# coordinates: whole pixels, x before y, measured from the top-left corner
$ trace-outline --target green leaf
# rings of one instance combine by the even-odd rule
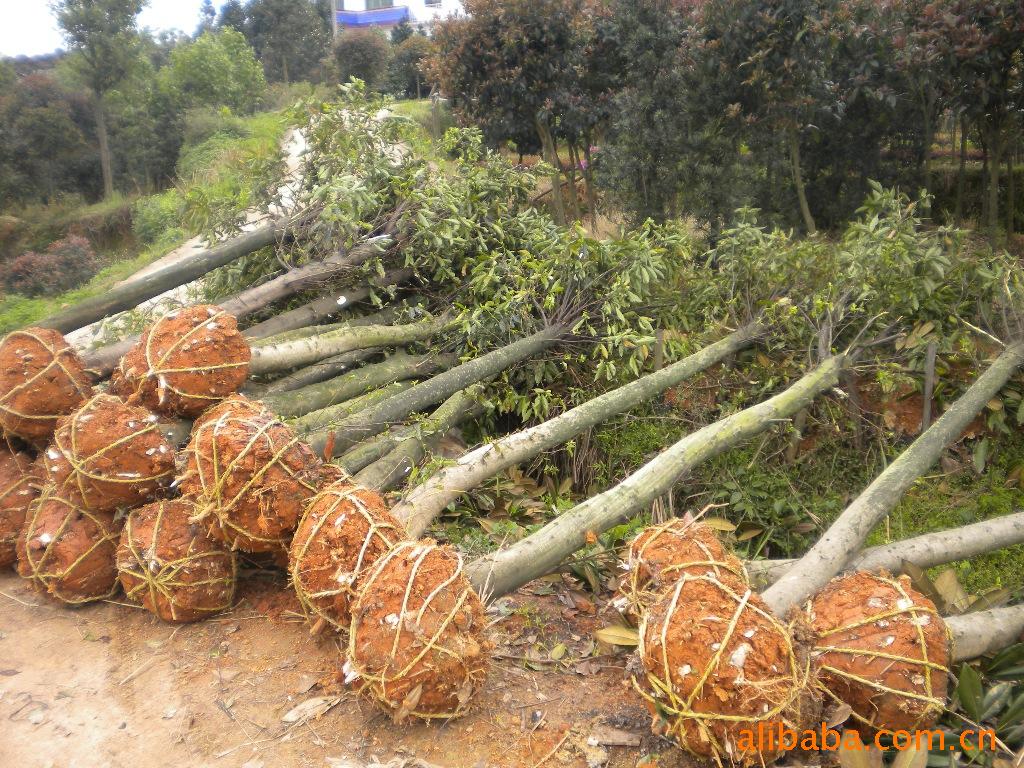
[[[980,722],[982,711],[982,679],[976,670],[968,664],[964,664],[960,668],[956,693],[957,698],[962,708],[969,717],[976,722]]]

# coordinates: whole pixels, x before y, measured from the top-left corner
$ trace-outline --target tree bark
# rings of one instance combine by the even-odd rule
[[[994,238],[998,235],[999,215],[999,182],[1001,158],[1002,140],[1001,131],[997,128],[992,128],[988,149],[991,155],[989,162],[989,170],[990,174],[988,194],[988,228],[990,237]]]
[[[362,409],[371,407],[407,390],[413,386],[413,381],[407,380],[392,383],[381,388],[339,404],[305,414],[289,422],[293,429],[302,436],[325,429],[332,423],[336,422]]]
[[[482,414],[483,408],[468,391],[462,390],[448,399],[423,422],[415,425],[412,434],[396,444],[388,453],[356,474],[354,479],[357,484],[383,492],[390,490],[404,482],[411,471],[423,458],[429,443],[447,433],[456,426]]]
[[[426,377],[448,368],[457,363],[456,355],[422,355],[416,356],[400,353],[393,356],[383,362],[369,365],[349,373],[321,383],[313,384],[298,390],[264,396],[263,401],[282,418],[289,418],[322,409],[351,399],[365,393],[395,382]]]
[[[509,548],[478,559],[467,568],[467,576],[481,595],[499,596],[555,569],[567,557],[587,544],[588,537],[602,532],[636,514],[667,493],[697,465],[726,451],[768,429],[782,419],[788,419],[838,382],[840,372],[847,363],[846,355],[839,355],[828,359],[782,392],[763,402],[734,414],[684,437],[618,485],[583,502]]]
[[[967,426],[1014,373],[1024,360],[1024,342],[1017,342],[1007,348],[997,359],[935,423],[918,438],[849,505],[813,547],[777,582],[761,595],[778,616],[784,616],[790,607],[800,604],[823,587],[830,579],[842,570],[877,523],[893,509],[912,484],[934,464],[949,445],[960,437]]]
[[[992,653],[1019,642],[1024,631],[1024,605],[1012,606],[981,611],[945,618],[946,624],[952,636],[952,660],[955,662],[968,660]]]
[[[375,288],[379,289],[401,284],[411,279],[414,273],[412,269],[400,269],[372,279],[365,285],[329,294],[300,307],[274,316],[245,330],[244,334],[249,338],[258,339],[313,325],[346,309],[357,302],[366,300]]]
[[[283,332],[279,334],[250,341],[251,346],[260,347],[322,335],[347,327],[360,327],[368,325],[391,325],[398,316],[398,310],[394,307],[387,307],[379,312],[322,325],[312,325]]]
[[[345,254],[335,256],[326,260],[313,262],[290,270],[283,274],[264,283],[251,287],[232,298],[219,303],[222,309],[240,319],[265,308],[274,302],[291,296],[335,278],[352,270],[363,263],[379,250],[380,240],[390,240],[386,237],[374,238],[372,242],[361,244]]]
[[[398,519],[403,521],[413,538],[421,536],[434,519],[456,498],[490,478],[545,451],[550,450],[615,415],[626,411],[720,361],[727,356],[752,343],[763,332],[759,325],[751,324],[708,346],[696,353],[668,367],[601,395],[546,422],[507,436],[466,453],[453,465],[443,469],[412,490],[392,511]]]
[[[545,119],[538,113],[535,117],[535,125],[541,142],[542,152],[548,164],[552,166],[552,170],[550,178],[556,223],[564,226],[566,222],[566,214],[564,201],[561,188],[561,179],[560,162],[557,155],[557,151],[551,131]]]
[[[271,395],[295,390],[306,386],[324,381],[351,369],[370,358],[380,354],[380,349],[369,348],[351,351],[326,359],[274,381],[263,389],[263,393]]]
[[[341,329],[324,335],[253,349],[250,370],[251,375],[258,375],[305,366],[352,350],[405,344],[415,341],[423,341],[442,331],[451,322],[446,318],[396,326],[380,325]]]
[[[109,289],[102,295],[90,298],[39,322],[35,325],[66,333],[83,327],[113,314],[134,308],[144,301],[155,297],[173,288],[186,284],[211,271],[247,254],[273,244],[291,233],[290,225],[283,219],[266,223],[227,241],[198,252],[176,263],[165,267],[144,277]]]
[[[962,226],[963,218],[963,205],[965,193],[966,181],[967,132],[967,122],[965,118],[961,118],[960,143],[959,161],[955,207],[955,220],[957,227]]]
[[[1012,147],[1006,152],[1007,170],[1007,183],[1008,187],[1007,194],[1006,217],[1006,233],[1008,240],[1014,235],[1016,209],[1015,170],[1014,166],[1015,154]]]
[[[103,95],[97,92],[94,96],[94,110],[101,166],[101,170],[104,192],[104,199],[110,199],[114,194],[112,163],[112,157],[109,142],[109,135]]]
[[[866,549],[846,565],[843,572],[887,570],[894,573],[899,572],[904,561],[925,569],[977,556],[1024,542],[1024,511],[953,529],[924,534],[908,539]],[[746,568],[753,584],[764,588],[775,582],[796,564],[797,559],[783,560],[763,560],[747,561]]]
[[[466,362],[415,386],[406,392],[342,421],[329,430],[310,437],[309,442],[317,452],[322,452],[327,442],[329,433],[333,433],[335,455],[339,455],[358,443],[383,431],[411,414],[437,404],[470,385],[495,376],[515,364],[529,358],[558,343],[566,330],[564,326],[554,325],[530,336]]]
[[[791,170],[796,190],[800,209],[808,235],[813,235],[817,232],[815,223],[810,210],[807,198],[802,174],[800,150],[798,133],[794,128],[788,132]]]

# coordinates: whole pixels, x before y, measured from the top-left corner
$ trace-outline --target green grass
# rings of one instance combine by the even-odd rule
[[[133,202],[135,209],[150,204],[151,215],[147,217],[147,230],[143,241],[150,243],[137,253],[118,248],[99,254],[108,264],[85,285],[53,297],[26,297],[14,294],[0,298],[0,333],[33,323],[68,306],[101,294],[120,281],[164,255],[196,233],[203,231],[212,212],[239,211],[249,207],[258,193],[269,168],[280,159],[280,142],[287,125],[284,114],[275,112],[258,114],[242,120],[246,136],[216,133],[194,146],[184,148],[179,159],[179,180],[174,188]],[[69,223],[87,218],[99,218],[132,203],[131,199],[118,196],[110,200],[57,212],[58,220]]]

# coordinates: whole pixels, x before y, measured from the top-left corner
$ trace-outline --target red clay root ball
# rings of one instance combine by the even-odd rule
[[[213,305],[198,305],[168,314],[144,330],[139,343],[126,354],[112,376],[110,391],[132,403],[138,402],[159,413],[194,418],[212,405],[235,393],[244,383],[248,374],[251,351],[248,343],[238,330],[236,318]]]
[[[16,548],[17,537],[24,525],[30,504],[39,496],[39,479],[36,475],[38,468],[34,461],[26,454],[15,450],[7,446],[0,446],[0,567],[5,568],[15,564],[17,559]]]
[[[639,533],[632,542],[623,566],[624,571],[618,592],[612,603],[615,607],[634,620],[639,620],[648,606],[662,590],[672,585],[684,574],[696,575],[711,574],[741,593],[745,590],[747,578],[741,561],[721,543],[714,529],[702,522],[691,519],[676,518],[660,524],[648,527]]]
[[[318,624],[325,622],[340,631],[347,631],[351,620],[350,605],[354,601],[359,585],[359,577],[370,569],[376,561],[406,537],[404,528],[391,514],[384,499],[377,493],[342,480],[326,487],[310,502],[292,541],[290,552],[290,574],[293,585],[308,618]]]
[[[52,435],[60,417],[72,412],[91,396],[91,384],[83,362],[59,332],[50,329],[29,328],[8,334],[0,343],[0,427],[7,433],[35,443],[45,442]]]
[[[197,509],[190,501],[180,499],[155,502],[132,512],[128,517],[121,535],[116,560],[120,581],[126,595],[166,622],[185,623],[200,620],[231,607],[235,590],[237,569],[235,555],[222,544],[208,537],[202,527],[192,521]]]
[[[150,500],[172,481],[174,473],[174,450],[162,435],[155,415],[140,407],[127,405],[111,395],[97,395],[74,413],[61,419],[52,444],[44,453],[48,481],[57,488],[58,494],[87,509],[94,511],[109,511],[133,507]]]
[[[850,725],[865,737],[872,737],[877,728],[914,730],[930,728],[943,711],[946,695],[950,657],[950,640],[946,626],[932,602],[911,587],[909,578],[859,572],[833,579],[808,605],[808,618],[816,636],[814,662],[820,687],[834,702],[847,704],[853,710]]]
[[[211,536],[245,552],[280,552],[285,555],[290,536],[295,529],[307,503],[318,490],[322,463],[308,446],[298,441],[292,430],[256,404],[241,398],[233,398],[217,406],[196,422],[186,451],[187,465],[179,484],[182,494],[194,500]]]
[[[120,529],[112,513],[87,511],[62,498],[44,492],[43,497],[34,502],[17,543],[19,574],[33,582],[35,586],[61,602],[72,605],[110,598],[116,593],[118,587],[115,554]]]
[[[651,604],[640,628],[639,656],[646,676],[635,684],[652,711],[654,732],[674,739],[680,747],[700,758],[746,765],[770,761],[778,753],[767,750],[773,746],[756,740],[759,724],[776,731],[783,725],[797,730],[804,726],[801,709],[807,702],[808,663],[799,659],[789,634],[758,596],[747,588],[739,590],[711,575],[686,575]]]
[[[363,691],[390,713],[397,723],[410,716],[421,718],[449,718],[462,716],[486,677],[490,645],[484,636],[484,614],[482,604],[464,574],[461,556],[453,550],[425,540],[401,542],[379,560],[365,576],[352,610],[349,656],[345,666],[346,681],[362,680]]]

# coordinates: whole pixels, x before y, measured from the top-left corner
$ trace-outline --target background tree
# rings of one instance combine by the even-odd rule
[[[391,53],[390,46],[382,33],[376,30],[354,28],[345,30],[339,34],[334,46],[334,54],[341,82],[347,82],[354,77],[364,81],[368,89],[375,90],[383,87]]]
[[[212,0],[203,0],[199,13],[200,17],[200,21],[197,29],[196,36],[198,36],[213,29],[216,21],[217,14],[213,4]]]
[[[288,83],[294,81],[310,79],[329,49],[330,33],[316,7],[310,0],[252,0],[246,7],[246,35],[263,65],[268,80]]]
[[[392,44],[396,46],[401,45],[404,41],[413,36],[416,32],[407,19],[402,19],[398,24],[391,28],[390,35],[390,40]]]
[[[244,34],[247,27],[247,17],[245,8],[241,0],[228,0],[221,6],[216,24],[217,28],[221,29],[226,28],[231,28]]]
[[[137,17],[145,4],[145,0],[57,0],[51,5],[70,48],[75,55],[75,64],[94,99],[95,118],[105,197],[111,197],[114,191],[112,160],[104,97],[120,83],[137,60]]]
[[[212,107],[226,106],[236,112],[247,113],[254,110],[264,93],[266,86],[263,70],[243,35],[230,27],[216,32],[207,32],[191,43],[177,48],[172,54],[164,75],[167,85],[172,88],[180,101],[185,107],[204,106]]]
[[[421,98],[424,78],[424,65],[434,51],[434,47],[429,38],[424,35],[413,33],[395,46],[390,59],[389,72],[389,91],[397,95],[412,98]]]

